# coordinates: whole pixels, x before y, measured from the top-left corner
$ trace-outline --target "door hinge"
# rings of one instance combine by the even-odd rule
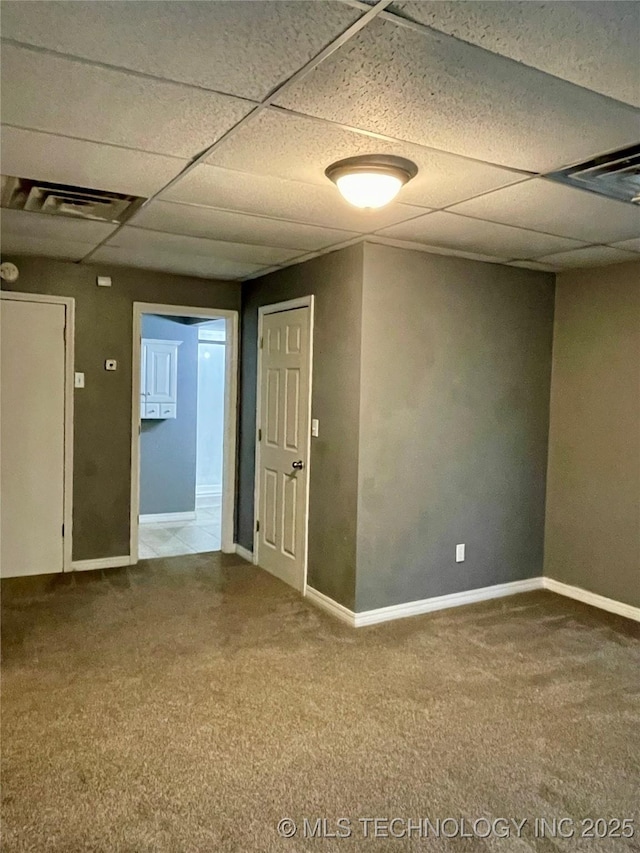
[[[259,346],[261,350],[263,348],[264,338],[262,337],[261,336]]]
[[[260,523],[258,519],[256,522],[256,532],[259,532],[260,528]]]
[[[262,431],[260,427],[258,430],[258,441],[261,441],[262,439]]]
[[[62,537],[64,537],[65,533],[65,526],[66,525],[62,524]]]

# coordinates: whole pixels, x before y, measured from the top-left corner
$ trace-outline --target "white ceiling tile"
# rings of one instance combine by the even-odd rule
[[[84,257],[94,248],[95,244],[82,243],[58,239],[41,238],[20,234],[2,232],[2,247],[3,255],[13,254],[28,255],[61,259],[72,261],[79,261]]]
[[[624,250],[636,252],[640,253],[640,237],[636,237],[628,240],[613,243],[612,245],[617,248]]]
[[[309,60],[362,14],[338,2],[202,2],[130,2],[123,0],[116,2],[8,2],[2,4],[2,29],[5,37],[85,58],[199,86],[259,100]]]
[[[424,208],[395,203],[377,211],[357,209],[345,202],[334,185],[324,187],[287,180],[267,175],[250,174],[201,164],[194,169],[162,195],[163,199],[280,218],[305,223],[366,233],[424,213]]]
[[[186,166],[188,161],[142,152],[5,126],[2,130],[2,169],[5,174],[37,180],[148,197],[158,191]]]
[[[511,167],[540,173],[637,142],[639,123],[637,110],[444,34],[413,29],[376,19],[301,81],[286,90],[275,100],[278,104],[305,113],[428,146]]]
[[[640,60],[638,42],[640,27],[640,5],[636,2],[519,2],[485,2],[413,0],[394,4],[405,16],[466,41],[613,98],[640,106]]]
[[[179,252],[175,254],[169,251],[125,249],[103,246],[91,258],[92,265],[102,263],[111,265],[132,267],[212,279],[240,279],[260,270],[261,266],[214,256],[192,255]]]
[[[344,129],[339,126],[269,108],[240,129],[227,141],[223,141],[208,159],[207,163],[230,169],[312,183],[329,188],[334,187],[324,174],[326,167],[342,158],[365,154],[392,154],[410,159],[418,165],[418,174],[400,193],[402,203],[431,208],[442,207],[470,197],[523,179],[523,174],[415,145],[385,140]]]
[[[64,241],[97,244],[114,232],[117,226],[107,223],[66,216],[46,214],[9,209],[2,209],[0,218],[3,235],[14,235],[28,238]]]
[[[594,246],[585,248],[553,254],[536,259],[541,263],[548,264],[560,268],[586,268],[594,266],[605,266],[632,260],[638,260],[637,254],[605,246]]]
[[[117,232],[106,245],[133,252],[138,251],[144,254],[154,251],[170,253],[176,255],[181,253],[206,257],[210,256],[218,258],[259,265],[270,264],[280,264],[300,254],[298,250],[288,250],[266,246],[234,243],[184,235],[167,233],[130,226],[126,226]]]
[[[2,121],[11,125],[159,153],[190,158],[205,149],[248,113],[252,106],[249,102],[168,82],[153,80],[8,45],[2,45]]]
[[[186,234],[218,240],[291,249],[301,249],[315,250],[355,237],[355,233],[259,217],[198,206],[186,205],[172,202],[154,201],[135,215],[135,226],[179,234]]]
[[[634,237],[640,233],[640,207],[619,201],[605,198],[594,193],[538,178],[493,192],[483,196],[454,206],[450,209],[456,213],[559,235],[594,243],[608,243]]]
[[[455,215],[447,212],[436,212],[383,230],[380,235],[422,243],[426,245],[440,246],[510,259],[519,258],[531,258],[536,256],[579,246],[578,242],[564,238],[552,236],[505,225],[497,224]]]

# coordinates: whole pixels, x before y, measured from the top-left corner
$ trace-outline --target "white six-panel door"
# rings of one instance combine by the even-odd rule
[[[3,297],[1,307],[1,381],[2,406],[1,415],[1,564],[3,577],[63,572],[64,564],[63,538],[65,465],[65,305],[42,302],[20,301]]]
[[[259,402],[259,463],[257,489],[257,520],[260,526],[256,533],[257,559],[259,565],[297,589],[302,590],[304,585],[307,527],[307,502],[311,337],[310,306],[263,314]]]

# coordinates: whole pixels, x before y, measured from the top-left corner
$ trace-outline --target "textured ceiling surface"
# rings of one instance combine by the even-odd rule
[[[554,270],[640,259],[640,208],[544,179],[549,172],[640,141],[640,2],[466,2],[323,0],[203,0],[100,0],[4,0],[2,7],[2,174],[144,196],[148,200],[124,226],[16,211],[2,211],[3,251],[162,270],[209,278],[245,279],[363,239],[538,269]],[[323,172],[336,159],[366,153],[398,154],[416,162],[420,172],[391,205],[375,213],[349,207]]]
[[[537,69],[618,100],[640,106],[640,82],[637,75],[628,73],[639,63],[638,20],[637,0],[604,2],[585,1],[539,2],[528,0],[521,2],[483,2],[479,0],[409,0],[394,4],[398,10],[409,18]]]

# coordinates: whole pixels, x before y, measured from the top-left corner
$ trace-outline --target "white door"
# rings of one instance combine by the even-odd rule
[[[63,304],[3,299],[1,305],[1,454],[2,463],[0,480],[1,518],[1,564],[3,577],[63,572],[64,477],[65,457],[65,331],[66,310]]]
[[[258,437],[259,447],[257,526],[257,561],[259,565],[298,590],[303,590],[305,568],[307,527],[310,372],[310,307],[263,314],[259,403],[260,421]]]

